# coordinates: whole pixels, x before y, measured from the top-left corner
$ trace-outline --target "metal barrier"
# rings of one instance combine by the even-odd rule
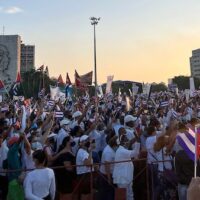
[[[109,165],[113,165],[119,163],[133,162],[134,164],[135,165],[140,162],[144,162],[145,164],[145,166],[138,171],[137,174],[135,174],[133,181],[134,182],[141,177],[141,175],[145,174],[146,178],[146,190],[147,194],[146,198],[147,200],[154,199],[155,195],[154,194],[154,182],[155,180],[154,173],[152,170],[152,168],[149,170],[149,165],[146,161],[148,160],[145,158],[141,158],[143,159],[126,160],[115,162],[110,162]],[[87,198],[89,197],[86,198],[91,200],[94,199],[94,192],[93,190],[94,186],[93,181],[94,179],[93,168],[98,167],[101,165],[108,165],[108,163],[95,163],[97,164],[87,165],[73,165],[70,167],[81,167],[85,166],[90,167],[90,189],[91,193],[88,195],[91,197]],[[35,169],[25,169],[27,170],[22,169],[19,169],[15,170],[0,170],[0,173],[20,172],[26,172],[34,170]],[[73,189],[73,191],[71,194],[71,196],[75,195],[79,189],[79,187],[84,179],[84,174]],[[170,162],[173,160],[165,160],[161,161],[157,161],[152,163],[152,167],[153,165],[158,165],[158,163],[162,162],[162,163],[166,162]],[[96,174],[100,177],[104,179],[110,184],[106,178],[99,172],[101,171],[96,171]],[[60,166],[56,167],[50,167],[51,169],[56,170],[66,168],[63,166]],[[116,197],[115,199],[119,200],[126,199],[125,197],[123,198]],[[111,184],[114,189],[116,188]],[[62,200],[66,199],[67,198],[63,198]],[[151,180],[151,182],[148,181]],[[149,173],[150,171],[150,175]],[[152,193],[153,191],[153,195]]]

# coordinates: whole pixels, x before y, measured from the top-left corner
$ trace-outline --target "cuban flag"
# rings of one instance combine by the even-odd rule
[[[167,107],[169,104],[169,102],[167,101],[163,101],[160,103],[160,107]]]
[[[55,118],[63,119],[62,118],[64,117],[64,113],[60,111],[56,111],[55,114]]]
[[[195,131],[193,129],[189,128],[187,132],[183,133],[179,133],[176,138],[179,144],[183,149],[186,153],[190,159],[194,161],[195,159]],[[197,135],[197,158],[199,158],[200,152],[200,131],[198,128]]]

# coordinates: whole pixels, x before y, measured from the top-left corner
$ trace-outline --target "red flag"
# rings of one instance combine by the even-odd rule
[[[21,81],[21,76],[19,71],[17,74],[16,81],[16,83],[20,83]]]
[[[58,80],[58,84],[60,84],[64,85],[64,83],[63,79],[61,75],[59,75]]]
[[[88,73],[81,76],[80,77],[75,69],[75,83],[76,87],[82,88],[86,88],[87,86],[92,84],[92,76],[93,72],[92,71]]]
[[[2,80],[0,80],[0,90],[4,89],[4,84]]]
[[[81,79],[82,84],[86,85],[87,86],[92,84],[92,79],[93,71],[90,72],[85,74],[80,77]]]
[[[67,72],[66,79],[66,83],[67,85],[71,85],[71,81]]]
[[[75,71],[75,85],[76,87],[80,87],[81,85],[80,77],[76,70]]]

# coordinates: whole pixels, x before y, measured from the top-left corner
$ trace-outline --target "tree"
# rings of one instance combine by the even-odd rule
[[[164,82],[159,83],[158,84],[156,83],[152,83],[151,90],[151,92],[158,92],[163,91],[167,91],[167,87]]]

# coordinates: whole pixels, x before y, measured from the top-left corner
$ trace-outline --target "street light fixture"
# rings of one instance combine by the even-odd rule
[[[95,28],[98,23],[100,20],[100,18],[92,17],[90,18],[91,22],[92,23],[90,24],[94,26],[94,67],[95,81],[95,96],[97,99],[97,71],[96,56],[96,30]]]

